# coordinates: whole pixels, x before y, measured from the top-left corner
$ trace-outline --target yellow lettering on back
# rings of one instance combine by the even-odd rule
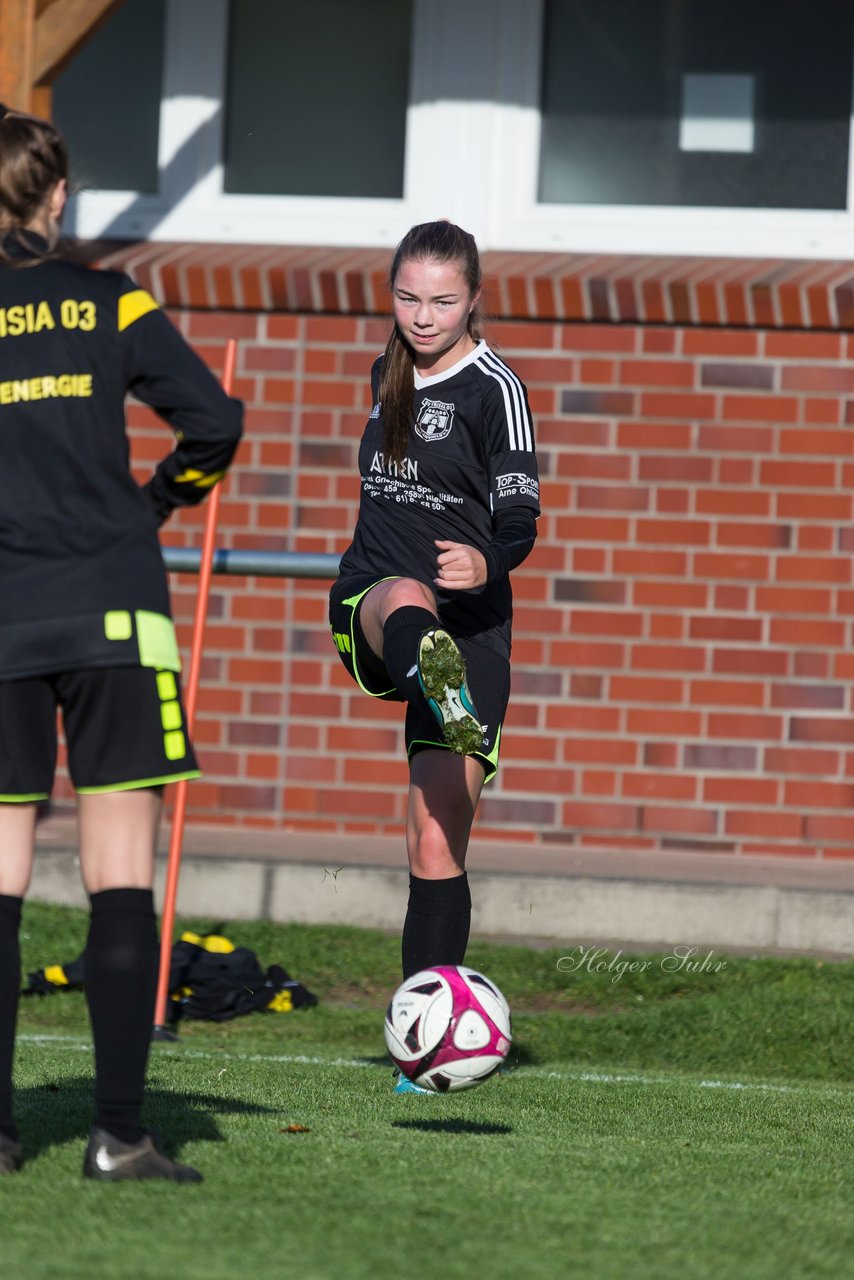
[[[38,305],[34,323],[34,332],[39,332],[44,328],[52,329],[56,327],[54,319],[47,301],[42,301]]]

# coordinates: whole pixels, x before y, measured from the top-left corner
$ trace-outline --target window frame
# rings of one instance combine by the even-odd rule
[[[69,206],[68,230],[80,236],[200,242],[382,247],[394,246],[407,226],[422,220],[448,216],[471,230],[484,250],[596,254],[846,259],[854,256],[854,101],[849,135],[848,208],[843,211],[744,209],[661,206],[539,204],[537,200],[541,126],[540,108],[545,0],[414,0],[403,197],[396,199],[233,194],[223,192],[223,128],[229,0],[168,0],[158,155],[161,185],[157,195],[112,191],[81,191]],[[202,175],[188,189],[187,173]]]

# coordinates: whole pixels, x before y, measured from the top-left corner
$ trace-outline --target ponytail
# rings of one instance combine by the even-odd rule
[[[383,448],[387,458],[398,463],[402,461],[409,438],[414,390],[414,352],[395,323],[384,352],[379,388],[384,435]],[[478,250],[473,236],[446,219],[413,226],[395,250],[389,273],[389,287],[393,291],[399,269],[404,261],[456,262],[472,294],[477,292],[481,284],[481,270]],[[471,310],[468,322],[468,335],[477,343],[481,338],[481,314],[478,305]]]

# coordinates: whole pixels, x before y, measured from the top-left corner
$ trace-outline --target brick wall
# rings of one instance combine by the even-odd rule
[[[483,794],[479,834],[593,847],[850,857],[854,846],[854,581],[852,577],[854,465],[854,343],[834,302],[846,298],[837,273],[811,309],[821,328],[780,313],[779,294],[715,292],[719,310],[700,325],[703,294],[695,291],[681,324],[664,294],[636,292],[635,320],[609,315],[596,322],[597,293],[588,279],[579,315],[560,313],[532,287],[514,303],[509,269],[492,282],[499,313],[487,336],[527,383],[537,425],[544,509],[536,551],[516,574],[513,693],[498,778]],[[206,777],[190,787],[189,817],[249,827],[371,833],[401,830],[406,796],[400,709],[368,700],[348,681],[330,643],[326,621],[327,582],[215,578],[196,737]],[[174,319],[213,368],[220,370],[226,337],[240,339],[235,392],[247,402],[246,438],[222,498],[220,545],[268,550],[341,551],[354,523],[358,494],[354,459],[369,403],[368,370],[388,331],[368,296],[349,314],[329,314],[329,296],[288,312],[258,303],[250,310],[177,309]],[[169,442],[163,427],[137,405],[130,412],[134,461],[144,471]],[[176,575],[172,595],[182,639],[188,641],[197,580]],[[198,545],[204,511],[183,512],[168,525],[166,542]],[[658,323],[638,313],[646,296],[659,301]],[[741,306],[741,327],[729,324],[725,306]],[[800,279],[797,296],[809,307],[809,289]]]

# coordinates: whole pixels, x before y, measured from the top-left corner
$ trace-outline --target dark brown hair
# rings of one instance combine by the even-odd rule
[[[384,433],[383,446],[387,458],[397,463],[402,462],[409,436],[414,389],[413,375],[414,352],[395,323],[384,353],[379,388]],[[481,284],[481,266],[477,247],[473,236],[446,219],[413,226],[401,241],[394,253],[389,274],[389,287],[393,291],[398,270],[405,261],[456,262],[472,294],[477,292]],[[481,337],[481,314],[476,305],[468,318],[468,334],[476,343]]]
[[[67,147],[60,133],[48,122],[26,114],[12,111],[0,105],[0,241],[10,233],[19,238],[37,215],[54,187],[63,179],[67,179],[69,166]],[[0,245],[0,259],[10,261]]]

